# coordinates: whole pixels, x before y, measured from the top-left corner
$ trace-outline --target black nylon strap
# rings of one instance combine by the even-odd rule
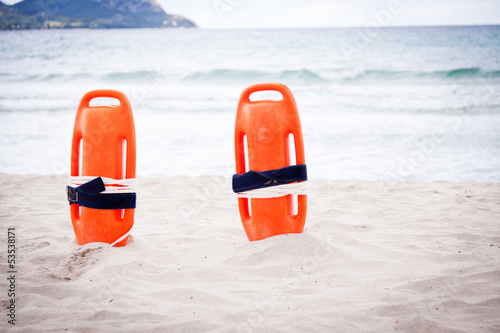
[[[75,188],[67,185],[67,197],[70,205],[73,204],[77,204],[84,207],[98,209],[136,209],[136,193],[123,193],[101,194],[101,192],[105,191],[105,187],[101,177],[98,177],[90,181]]]
[[[262,172],[252,171],[252,170],[240,175],[237,174],[233,175],[232,184],[233,192],[238,193],[256,189],[285,184],[300,181],[307,181],[307,169],[305,164],[300,165],[294,165],[282,168]]]

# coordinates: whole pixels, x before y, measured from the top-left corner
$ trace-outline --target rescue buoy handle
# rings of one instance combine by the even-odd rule
[[[245,89],[241,95],[241,99],[242,99],[249,103],[257,103],[259,102],[254,102],[250,100],[250,95],[256,92],[263,91],[276,91],[282,94],[283,98],[278,101],[274,101],[277,103],[287,100],[294,100],[293,95],[290,90],[287,86],[281,83],[276,83],[273,82],[269,83],[261,83],[253,85]]]
[[[119,107],[128,106],[129,102],[125,94],[119,91],[111,90],[95,90],[87,93],[83,96],[81,101],[81,105],[87,107],[91,107],[90,105],[90,101],[96,98],[112,98],[117,99],[120,103]]]

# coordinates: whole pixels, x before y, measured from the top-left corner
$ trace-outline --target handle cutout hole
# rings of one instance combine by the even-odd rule
[[[127,178],[127,141],[125,138],[122,142],[122,177],[120,178],[125,179]],[[125,209],[122,209],[120,213],[120,220],[124,220],[125,214]]]
[[[294,136],[291,132],[288,136],[288,155],[289,165],[297,165],[296,156],[295,138]]]
[[[83,138],[80,138],[78,145],[78,155],[77,153],[78,159],[78,172],[77,176],[82,176],[83,174]],[[78,207],[75,212],[76,217],[79,219],[81,218],[81,206],[78,205]]]
[[[294,195],[296,194],[292,195],[291,202],[291,213],[294,217],[298,215],[298,195]]]
[[[279,101],[283,100],[283,96],[280,92],[273,90],[261,90],[263,91],[252,92],[254,93],[250,94],[249,98],[251,102],[264,101]]]
[[[248,148],[248,144],[247,137],[245,134],[243,137],[243,143],[244,161],[244,172],[248,172],[249,170],[249,161]]]
[[[79,151],[78,152],[78,176],[82,176],[83,175],[82,171],[83,173],[83,139],[80,139],[78,146]]]
[[[252,202],[251,200],[253,199],[247,198],[246,197],[247,203],[248,210],[247,211],[249,219],[252,215],[251,202]]]
[[[126,139],[122,141],[122,179],[126,179],[127,177],[126,172],[127,174],[127,141]]]
[[[89,106],[92,107],[103,107],[101,106],[110,107],[117,107],[121,105],[120,101],[118,99],[109,97],[97,97],[89,101]]]
[[[288,155],[289,165],[295,165],[297,164],[296,155],[295,138],[293,133],[288,134]],[[296,195],[291,195],[291,212],[292,216],[297,216],[298,214],[298,196]]]
[[[243,146],[244,168],[244,172],[248,172],[250,170],[249,166],[248,143],[247,136],[248,135],[244,135],[243,138]],[[249,218],[252,214],[251,209],[251,199],[247,197],[246,202],[246,207],[245,207]]]

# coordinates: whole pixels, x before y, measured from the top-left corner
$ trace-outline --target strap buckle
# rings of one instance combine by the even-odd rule
[[[67,195],[67,200],[68,200],[70,205],[79,203],[78,202],[78,193],[76,189],[72,187],[68,186],[66,187]]]

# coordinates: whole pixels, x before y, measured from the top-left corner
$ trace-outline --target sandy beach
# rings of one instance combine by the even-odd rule
[[[138,204],[135,223],[128,246],[113,249],[102,242],[78,246],[72,228],[64,188],[68,178],[64,176],[15,175],[0,174],[0,222],[2,229],[1,269],[2,273],[2,309],[1,331],[23,332],[107,332],[113,330],[131,332],[384,332],[498,332],[500,328],[500,245],[500,184],[471,182],[407,182],[333,181],[311,180],[306,228],[302,234],[282,235],[255,242],[248,242],[239,218],[236,199],[231,191],[230,179],[225,177],[197,177],[139,178]],[[15,326],[8,323],[7,272],[7,228],[14,228],[16,243]]]

